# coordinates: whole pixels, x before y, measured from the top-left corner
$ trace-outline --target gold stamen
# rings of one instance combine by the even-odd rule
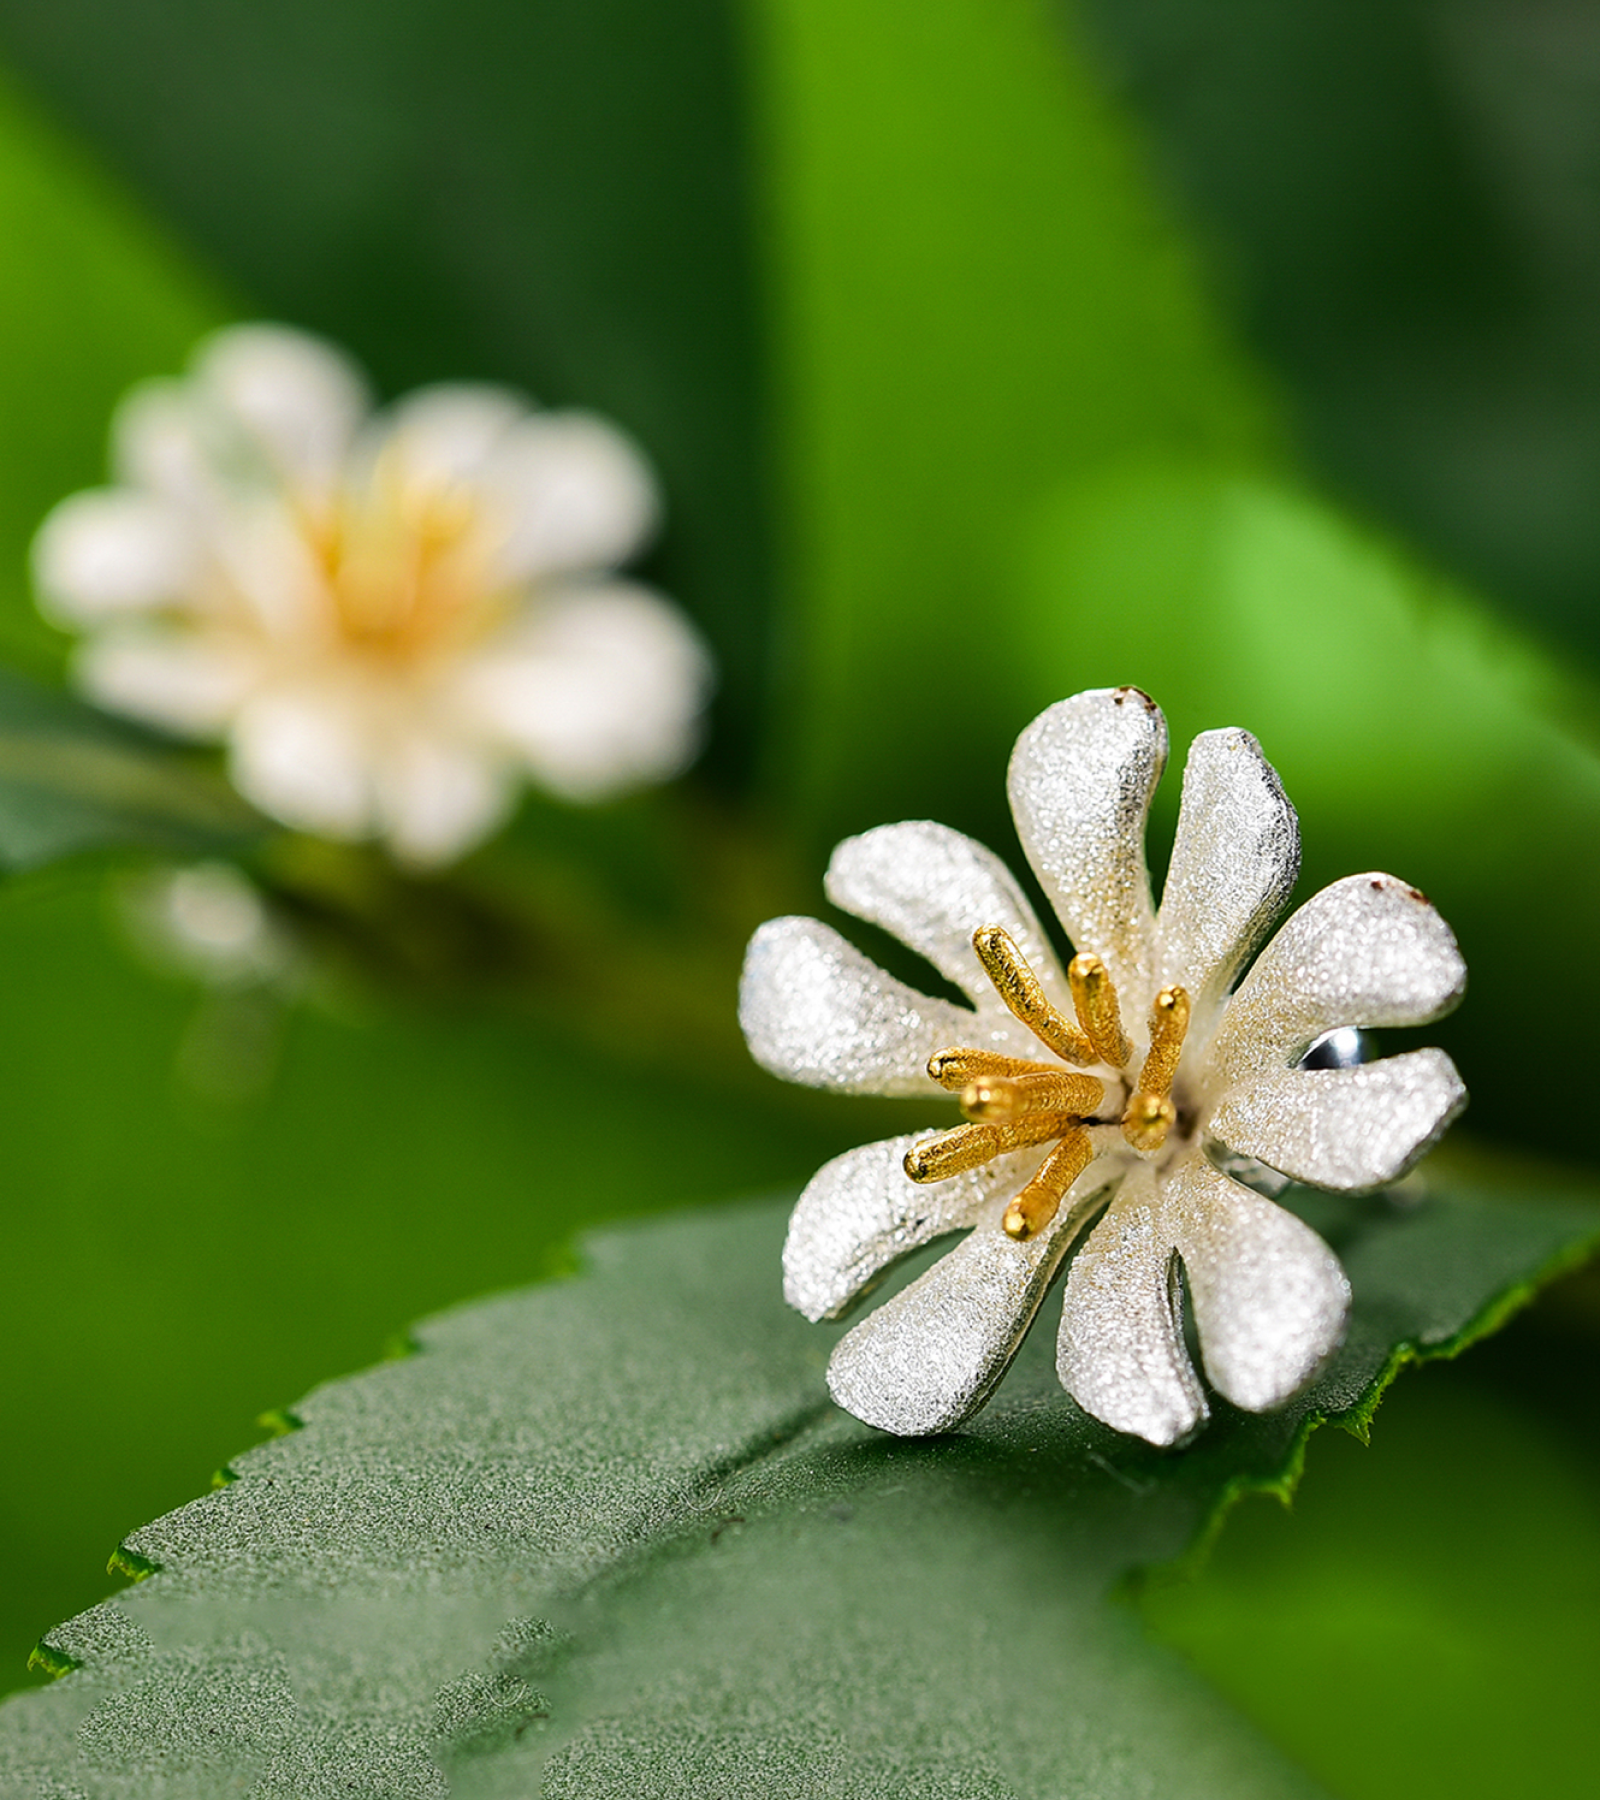
[[[1003,1229],[1012,1238],[1021,1241],[1033,1236],[1053,1220],[1065,1195],[1092,1159],[1093,1147],[1089,1134],[1080,1127],[1065,1135],[1051,1152],[1032,1179],[1008,1206],[1002,1220]]]
[[[973,944],[978,958],[995,989],[1010,1011],[1050,1048],[1067,1061],[1084,1066],[1099,1060],[1092,1041],[1051,1004],[1038,980],[1009,934],[1001,926],[984,926],[973,933]]]
[[[957,1046],[936,1052],[928,1059],[927,1072],[932,1079],[948,1090],[959,1092],[975,1081],[989,1076],[1017,1076],[1049,1072],[1049,1064],[1006,1056],[980,1049]]]
[[[1029,1116],[1014,1124],[968,1123],[911,1146],[902,1162],[908,1179],[923,1184],[940,1181],[978,1166],[1005,1152],[1026,1148],[1060,1138],[1077,1128],[1078,1120],[1066,1113],[1044,1113]]]
[[[1055,1111],[1082,1117],[1092,1115],[1104,1099],[1104,1083],[1093,1077],[1048,1070],[1016,1076],[983,1076],[970,1083],[961,1093],[961,1110],[968,1120],[1009,1123],[1038,1112]]]
[[[1094,1048],[1096,1059],[1119,1068],[1125,1066],[1132,1054],[1132,1044],[1123,1032],[1114,984],[1102,960],[1091,953],[1079,953],[1069,964],[1068,979],[1079,1024]]]
[[[1190,998],[1182,986],[1173,985],[1162,989],[1154,1001],[1150,1021],[1150,1045],[1137,1086],[1141,1093],[1160,1096],[1169,1095],[1190,1020]]]
[[[1166,1096],[1137,1092],[1129,1103],[1123,1118],[1123,1134],[1131,1146],[1140,1151],[1153,1151],[1161,1146],[1176,1118],[1176,1109]]]

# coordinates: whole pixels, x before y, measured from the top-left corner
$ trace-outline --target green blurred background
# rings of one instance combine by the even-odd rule
[[[791,1183],[870,1129],[860,1108],[811,1103],[749,1073],[729,1028],[740,942],[768,911],[815,907],[825,850],[841,832],[899,816],[943,817],[1014,853],[1000,779],[1013,735],[1042,705],[1082,686],[1137,681],[1164,703],[1175,737],[1233,721],[1257,731],[1303,815],[1306,887],[1381,865],[1425,886],[1460,933],[1475,979],[1469,1006],[1440,1032],[1474,1089],[1473,1130],[1506,1154],[1592,1161],[1584,1084],[1600,997],[1600,708],[1600,11],[1569,0],[1204,5],[1191,0],[683,0],[0,0],[0,663],[58,683],[64,647],[31,610],[25,546],[54,500],[102,477],[106,418],[129,381],[179,366],[196,336],[228,318],[275,316],[346,342],[388,393],[434,378],[485,377],[611,413],[663,471],[671,523],[646,571],[701,621],[723,668],[710,751],[682,790],[582,817],[532,802],[509,836],[447,881],[404,882],[369,857],[270,843],[248,854],[313,935],[331,972],[302,1003],[270,1005],[262,1077],[227,1095],[193,1081],[194,1047],[261,1021],[140,960],[116,899],[137,857],[102,852],[14,874],[0,893],[0,1193],[4,1193],[0,1688],[45,1625],[104,1594],[103,1559],[126,1529],[186,1498],[254,1435],[253,1416],[372,1356],[417,1313],[539,1274],[583,1222]],[[1318,1441],[1294,1516],[1249,1503],[1198,1581],[1151,1595],[1146,1617],[1341,1795],[1490,1793],[1508,1782],[1578,1794],[1600,1741],[1572,1672],[1596,1673],[1586,1620],[1600,1591],[1596,1306],[1580,1280],[1461,1367],[1412,1376],[1379,1418],[1374,1449]],[[632,1032],[554,973],[576,933],[613,943],[642,1006]]]

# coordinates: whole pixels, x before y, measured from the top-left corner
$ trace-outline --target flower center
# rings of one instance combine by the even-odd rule
[[[1026,1240],[1051,1222],[1068,1190],[1096,1154],[1086,1123],[1110,1123],[1095,1117],[1106,1098],[1106,1082],[1099,1077],[1068,1072],[1055,1063],[1009,1057],[978,1048],[957,1047],[936,1052],[928,1062],[928,1074],[944,1088],[958,1093],[965,1124],[913,1146],[903,1161],[907,1177],[919,1183],[935,1182],[979,1166],[1004,1153],[1050,1143],[1054,1146],[1037,1172],[1006,1209],[1002,1227],[1013,1238]],[[1099,1063],[1121,1071],[1132,1061],[1133,1045],[1122,1028],[1118,995],[1102,959],[1087,952],[1075,956],[1067,969],[1076,1021],[1068,1019],[1052,1003],[1018,947],[1003,927],[983,926],[974,933],[973,945],[982,967],[1005,1005],[1057,1058],[1081,1068]],[[1136,1085],[1121,1115],[1122,1134],[1135,1150],[1148,1154],[1160,1149],[1177,1118],[1171,1094],[1191,1011],[1186,989],[1173,984],[1156,994],[1149,1023],[1149,1044]]]
[[[307,522],[306,533],[319,569],[333,627],[351,648],[386,661],[414,663],[439,650],[453,648],[481,634],[499,613],[481,546],[481,516],[470,495],[446,489],[421,490],[378,469],[369,487],[341,497],[324,517]]]

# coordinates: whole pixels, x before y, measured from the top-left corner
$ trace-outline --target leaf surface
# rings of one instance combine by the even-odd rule
[[[418,1327],[415,1354],[316,1391],[293,1412],[298,1429],[240,1457],[226,1486],[127,1539],[121,1566],[153,1578],[49,1634],[45,1653],[71,1676],[0,1711],[0,1793],[100,1796],[551,1796],[914,1796],[916,1800],[1043,1800],[1052,1795],[1304,1796],[1316,1791],[1108,1597],[1136,1571],[1184,1556],[1232,1493],[1292,1481],[1306,1433],[1325,1416],[1359,1429],[1401,1361],[1453,1352],[1596,1234],[1593,1207],[1537,1191],[1503,1197],[1461,1186],[1418,1203],[1298,1201],[1343,1255],[1357,1299],[1349,1340],[1314,1388],[1276,1416],[1223,1414],[1191,1450],[1165,1455],[1092,1424],[1055,1387],[1048,1330],[1037,1331],[989,1411],[961,1436],[906,1442],[871,1433],[826,1404],[821,1371],[832,1335],[785,1311],[774,1278],[785,1210],[773,1204],[602,1234],[588,1244],[581,1276],[464,1308]]]

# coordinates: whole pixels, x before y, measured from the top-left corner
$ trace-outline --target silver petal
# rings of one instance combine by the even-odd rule
[[[1225,1009],[1213,1046],[1207,1077],[1208,1091],[1218,1096],[1267,1072],[1292,1067],[1317,1037],[1339,1026],[1374,1027],[1423,1024],[1451,1010],[1465,989],[1466,969],[1452,933],[1424,895],[1388,874],[1350,876],[1327,887],[1297,910],[1268,944]]]
[[[1137,688],[1092,690],[1053,705],[1023,732],[1012,756],[1008,780],[1011,805],[1023,847],[1076,950],[1099,954],[1126,997],[1141,1005],[1147,996],[1154,943],[1153,918],[1143,844],[1145,818],[1168,754],[1166,726],[1159,707]]]
[[[928,1057],[940,1047],[983,1040],[968,1010],[920,994],[885,973],[828,926],[813,919],[791,916],[767,922],[756,931],[747,950],[741,981],[739,1019],[753,1057],[768,1072],[797,1083],[845,1092],[919,1096],[941,1093],[925,1072]]]
[[[1296,815],[1256,739],[1245,730],[1229,729],[1203,732],[1193,742],[1185,769],[1177,832],[1159,914],[1158,979],[1185,983],[1197,1008],[1207,1007],[1225,992],[1286,903],[1299,871],[1300,845]]]
[[[883,927],[922,956],[984,1007],[996,1005],[995,991],[983,974],[972,947],[972,935],[980,927],[997,923],[1006,929],[1058,1003],[1067,991],[1057,960],[1027,900],[1001,860],[980,843],[944,825],[927,821],[909,821],[876,828],[841,843],[835,850],[825,879],[828,898],[845,911]]]
[[[1057,1352],[1057,1370],[1062,1384],[1084,1410],[1116,1429],[1165,1447],[1188,1437],[1208,1416],[1208,1408],[1185,1349],[1179,1313],[1174,1251],[1152,1169],[1141,1163],[1130,1171],[1110,1207],[1074,1260],[1068,1276]]]
[[[904,1437],[951,1430],[979,1411],[1011,1362],[1081,1222],[1082,1210],[1064,1206],[1049,1229],[1026,1241],[1016,1242],[1000,1229],[997,1216],[979,1227],[915,1282],[877,1309],[838,1344],[828,1366],[828,1383],[835,1402],[864,1422]]]
[[[1047,1146],[1002,1157],[937,1184],[912,1183],[901,1166],[906,1151],[928,1133],[915,1133],[858,1147],[826,1163],[803,1190],[791,1218],[783,1259],[786,1302],[814,1321],[840,1316],[870,1283],[902,1256],[945,1233],[973,1225],[987,1206],[1018,1193],[1048,1152]]]
[[[1350,1301],[1350,1287],[1333,1252],[1312,1230],[1292,1214],[1220,1173],[1198,1151],[1190,1153],[1164,1181],[1164,1211],[1184,1262],[1206,1374],[1214,1387],[1234,1404],[1253,1412],[1282,1404],[1309,1380],[1342,1338]]]
[[[1295,1180],[1319,1187],[1348,1191],[1369,1190],[1399,1178],[1439,1137],[1466,1104],[1467,1093],[1449,1057],[1438,1049],[1425,1049],[1349,1069],[1298,1069],[1268,1075],[1228,1095],[1210,1121],[1211,1132],[1232,1150],[1254,1157]]]

